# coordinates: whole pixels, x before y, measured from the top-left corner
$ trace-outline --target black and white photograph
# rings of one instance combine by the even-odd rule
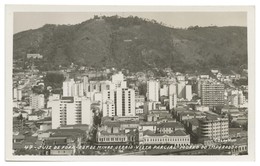
[[[254,156],[254,92],[254,13],[254,8],[246,6],[234,7],[142,7],[131,8],[126,6],[109,7],[87,6],[30,6],[8,5],[6,13],[6,22],[8,27],[6,35],[6,159],[11,161],[36,160],[67,160],[71,158],[84,160],[99,157],[133,158],[146,156],[161,157],[171,160],[201,156],[206,159],[215,158],[230,160],[252,160]]]

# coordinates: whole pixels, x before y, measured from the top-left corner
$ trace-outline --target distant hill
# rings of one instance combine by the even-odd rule
[[[237,71],[241,70],[241,66],[247,67],[247,27],[192,27],[185,29],[178,29],[167,27],[154,21],[145,20],[137,17],[119,18],[118,16],[104,17],[96,17],[76,25],[46,25],[38,29],[25,31],[15,34],[13,38],[14,56],[15,59],[25,59],[27,53],[40,53],[44,57],[42,63],[50,66],[67,65],[71,62],[82,65],[88,65],[96,67],[110,67],[125,68],[134,71],[141,71],[146,69],[171,67],[175,71],[204,71],[214,67],[223,70],[232,70]]]

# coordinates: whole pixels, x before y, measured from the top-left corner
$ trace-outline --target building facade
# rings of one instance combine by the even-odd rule
[[[192,86],[190,85],[186,85],[185,88],[185,99],[189,100],[188,101],[192,100]]]
[[[220,83],[214,83],[216,82],[210,83],[211,82],[206,82],[202,84],[201,85],[201,104],[207,106],[223,106],[224,104],[224,84]]]
[[[174,132],[170,134],[165,134],[153,133],[152,131],[148,130],[147,130],[143,132],[141,131],[139,134],[139,144],[148,145],[158,145],[162,144],[167,145],[181,146],[190,145],[190,135],[183,131],[179,130]]]
[[[44,108],[45,104],[45,99],[43,94],[38,94],[40,95],[36,94],[32,94],[31,96],[30,94],[30,105],[32,109],[40,109]]]
[[[151,80],[147,82],[147,100],[149,101],[153,101],[158,102],[159,100],[159,95],[160,85],[159,81]]]
[[[135,92],[133,89],[129,89],[125,88],[126,89],[118,88],[115,90],[107,90],[103,91],[103,113],[104,115],[115,116],[135,116]],[[113,107],[114,104],[114,109]]]
[[[169,97],[169,108],[170,110],[174,108],[176,108],[177,104],[177,95],[175,94],[171,95]]]
[[[93,123],[93,114],[91,108],[91,103],[89,99],[84,97],[63,97],[59,100],[54,100],[49,103],[49,105],[52,109],[52,128],[55,129],[59,127],[61,126],[59,125],[68,125],[83,124],[92,125]]]
[[[63,89],[62,87],[63,91],[63,96],[73,96],[74,86],[75,82],[74,79],[68,79],[64,81],[63,84]]]
[[[214,140],[220,140],[229,138],[229,123],[228,118],[207,117],[206,118],[200,119],[199,120],[199,134],[200,138],[208,138]]]

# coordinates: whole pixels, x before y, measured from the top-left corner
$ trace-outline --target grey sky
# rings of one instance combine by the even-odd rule
[[[137,16],[142,18],[153,19],[166,25],[171,26],[184,28],[197,25],[200,26],[209,26],[213,25],[220,26],[247,26],[247,17],[246,12],[130,12],[132,13],[126,12],[119,12],[115,13],[111,12],[107,13],[97,13],[89,12],[85,13],[69,12],[63,13],[65,12],[55,12],[57,13],[49,12],[21,12],[17,13],[14,13],[14,33],[20,32],[25,30],[38,28],[46,24],[77,24],[89,19],[96,15],[102,16],[103,15],[107,16],[118,15],[122,17],[127,17],[131,15],[133,16]]]

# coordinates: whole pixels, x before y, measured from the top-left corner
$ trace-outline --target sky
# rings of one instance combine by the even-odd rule
[[[157,21],[157,22],[161,22],[168,26],[179,28],[186,28],[190,26],[197,26],[195,25],[202,26],[247,26],[247,16],[246,12],[120,12],[114,13],[116,12],[111,12],[107,13],[107,12],[102,13],[102,12],[97,13],[91,12],[80,12],[82,13],[74,12],[65,12],[67,13],[61,12],[15,12],[14,15],[14,33],[15,33],[31,29],[36,29],[41,27],[46,24],[77,24],[92,18],[95,15],[103,16],[102,15],[108,16],[117,15],[123,17],[127,17],[131,15],[151,20],[153,19]]]

